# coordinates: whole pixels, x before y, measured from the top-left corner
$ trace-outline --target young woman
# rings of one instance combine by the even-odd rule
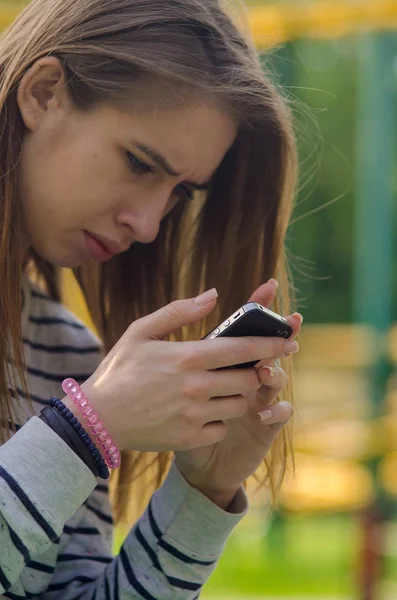
[[[249,298],[290,313],[283,246],[295,186],[295,152],[289,114],[284,102],[263,73],[255,52],[215,0],[33,0],[0,39],[0,435],[0,597],[75,600],[196,598],[215,565],[227,537],[248,509],[242,483],[266,461],[265,475],[274,492],[284,477],[289,439],[283,428],[293,414],[289,402],[277,401],[288,393],[284,357],[299,350],[297,341],[259,338],[200,340],[203,334]],[[161,486],[126,539],[118,557],[111,556],[112,519],[108,499],[107,466],[118,467],[118,451],[124,451],[121,466],[116,470],[116,517],[122,515],[134,479],[158,452],[155,464]],[[102,344],[59,303],[59,267],[73,267],[102,340]],[[219,369],[247,361],[261,361],[254,369]],[[301,324],[300,314],[287,317],[297,335]],[[39,287],[30,280],[32,273],[39,275]]]

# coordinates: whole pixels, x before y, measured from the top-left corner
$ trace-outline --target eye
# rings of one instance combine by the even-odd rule
[[[140,175],[150,173],[152,173],[156,170],[152,166],[144,162],[137,158],[134,154],[127,150],[126,154],[130,169],[136,174]]]
[[[178,198],[178,199],[185,200],[190,200],[193,198],[194,192],[193,188],[190,187],[186,185],[180,184],[175,188],[174,193]]]

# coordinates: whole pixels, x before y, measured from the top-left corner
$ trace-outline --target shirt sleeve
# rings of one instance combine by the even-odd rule
[[[36,557],[49,551],[53,544],[58,544],[64,525],[75,513],[92,492],[97,482],[90,470],[64,442],[59,436],[37,417],[33,417],[8,441],[0,447],[0,594],[8,593],[8,597],[25,596],[21,576],[26,564]]]
[[[38,418],[34,418],[0,449],[0,509],[1,572],[0,591],[10,598],[38,598],[45,600],[194,600],[215,567],[228,536],[247,511],[247,500],[242,488],[237,494],[228,512],[222,510],[197,491],[188,485],[174,463],[163,485],[153,496],[146,511],[129,533],[118,556],[112,557],[111,542],[113,527],[107,487],[97,483],[91,472],[64,442]],[[36,595],[29,585],[27,573],[30,567],[47,572],[48,581],[47,588]],[[50,548],[51,544],[57,544],[56,553]]]
[[[60,550],[53,578],[47,592],[41,596],[42,600],[53,600],[60,597],[64,600],[188,600],[198,598],[201,589],[214,569],[229,534],[245,513],[247,506],[246,496],[242,490],[236,496],[229,512],[224,512],[187,484],[174,464],[163,486],[153,497],[145,513],[129,533],[117,557],[112,558],[110,554],[111,519],[108,495],[94,492],[81,513],[81,517],[76,526],[67,528],[67,533],[71,534],[67,545]],[[95,506],[91,506],[96,495]]]

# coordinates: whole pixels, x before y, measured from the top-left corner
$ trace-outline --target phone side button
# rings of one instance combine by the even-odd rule
[[[230,320],[226,320],[224,323],[224,324],[226,327],[230,325]]]
[[[215,335],[219,335],[220,331],[220,328],[219,330],[218,328],[214,330],[213,334]]]

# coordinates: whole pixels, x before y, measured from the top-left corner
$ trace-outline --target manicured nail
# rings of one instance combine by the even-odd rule
[[[278,281],[272,278],[271,278],[268,283],[272,284],[276,289],[277,287],[278,289],[279,285]]]
[[[301,325],[303,323],[304,319],[301,313],[295,312],[292,316],[298,317],[300,321]]]
[[[218,293],[216,289],[217,288],[212,288],[195,298],[195,303],[200,306],[204,306],[208,304],[214,300],[218,297]]]
[[[300,348],[298,342],[295,341],[285,342],[285,355],[287,356],[291,354],[294,354],[298,352]]]
[[[267,409],[266,410],[260,411],[257,414],[258,419],[262,422],[265,422],[269,420],[272,416],[272,411]]]
[[[264,371],[265,376],[268,376],[272,378],[276,376],[276,372],[277,372],[276,368],[272,366],[263,366],[262,369],[263,373]]]

